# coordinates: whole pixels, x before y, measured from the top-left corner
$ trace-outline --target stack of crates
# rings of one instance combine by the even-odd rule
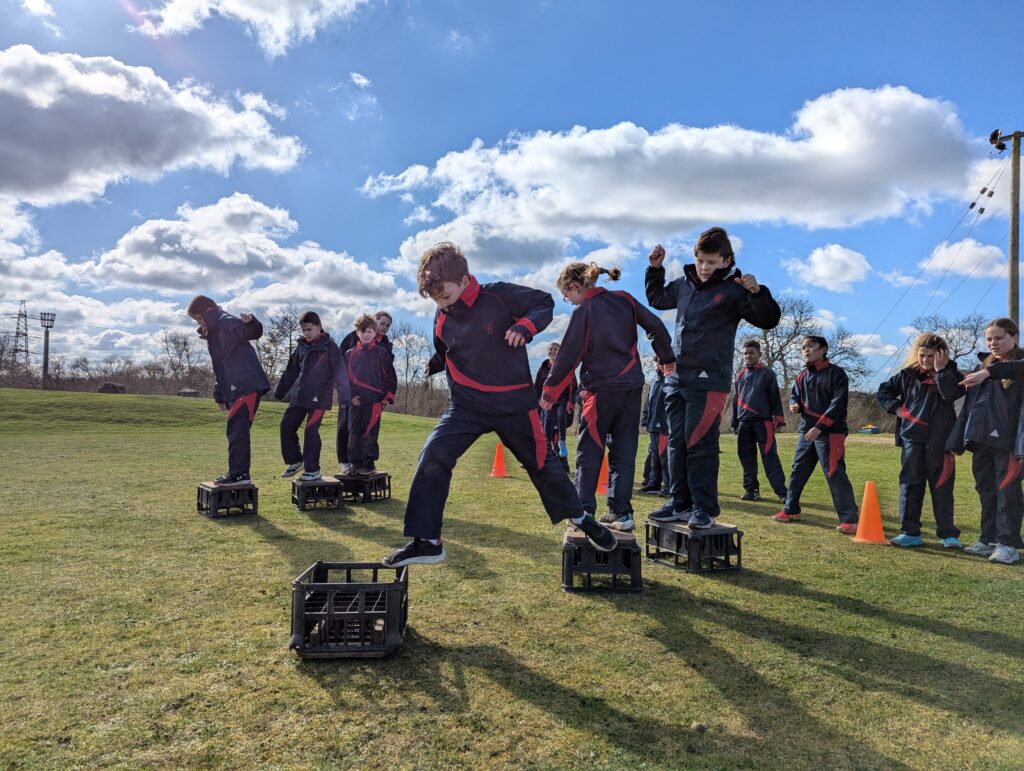
[[[743,532],[733,525],[722,523],[706,529],[692,529],[686,524],[680,522],[658,523],[647,521],[646,526],[645,551],[647,559],[660,564],[697,573],[715,571],[739,571],[742,565],[741,543]]]
[[[588,541],[584,533],[575,527],[571,527],[566,530],[563,540],[563,552],[562,587],[565,592],[584,591],[621,591],[638,592],[642,588],[641,567],[641,551],[635,537],[630,533],[614,531],[617,541],[617,547],[609,552],[599,551]]]
[[[197,490],[197,511],[205,516],[213,518],[227,516],[233,514],[246,514],[255,515],[258,511],[258,489],[254,484],[225,486],[210,481],[200,483]]]

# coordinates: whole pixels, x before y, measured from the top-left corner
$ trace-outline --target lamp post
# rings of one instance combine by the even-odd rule
[[[55,313],[49,312],[40,312],[40,323],[44,330],[44,345],[43,366],[42,387],[44,390],[48,388],[49,380],[49,339],[50,329],[54,326],[55,318]]]

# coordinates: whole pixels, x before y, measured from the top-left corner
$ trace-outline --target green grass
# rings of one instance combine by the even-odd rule
[[[401,542],[402,516],[411,473],[431,420],[387,414],[382,435],[383,463],[395,476],[394,500],[327,513],[298,513],[289,503],[289,481],[280,479],[277,427],[282,405],[261,406],[254,434],[254,476],[260,485],[260,516],[211,521],[195,514],[195,483],[224,470],[223,416],[210,402],[177,398],[0,391],[0,749],[2,767],[48,767],[76,765],[353,767],[864,768],[919,767],[1019,768],[1024,760],[1024,570],[941,550],[926,524],[927,548],[911,551],[854,544],[833,531],[835,520],[820,473],[808,487],[805,523],[782,526],[768,521],[778,505],[739,502],[739,471],[731,438],[723,437],[723,517],[744,529],[744,571],[717,577],[691,575],[644,563],[645,590],[639,595],[568,595],[560,590],[560,528],[551,528],[525,475],[511,462],[509,480],[488,479],[494,437],[479,441],[458,467],[446,518],[447,562],[410,572],[410,630],[396,656],[380,661],[303,662],[287,650],[291,580],[315,560],[373,560]],[[877,482],[888,534],[894,534],[898,454],[890,437],[854,437],[847,458],[858,496],[868,478]],[[977,536],[978,507],[967,462],[960,461],[956,511],[966,541]],[[784,464],[791,460],[794,438],[780,437]],[[639,511],[659,500],[639,497]]]

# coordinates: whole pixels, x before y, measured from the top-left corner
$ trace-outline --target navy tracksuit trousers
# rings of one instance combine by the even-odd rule
[[[820,464],[827,480],[834,506],[842,523],[856,523],[858,519],[858,510],[852,486],[846,472],[844,456],[846,435],[837,433],[822,434],[812,442],[805,439],[805,435],[802,431],[799,435],[791,472],[784,512],[791,515],[800,514],[800,496],[816,465]]]
[[[766,477],[775,494],[783,499],[787,494],[785,476],[777,450],[774,425],[771,421],[755,420],[739,420],[737,430],[737,451],[743,471],[743,487],[746,492],[759,493],[758,468],[757,456],[760,454]]]
[[[651,432],[649,436],[649,445],[647,458],[645,462],[644,481],[647,486],[654,487],[663,487],[670,490],[670,474],[668,464],[668,433]]]
[[[320,471],[320,457],[322,445],[320,431],[324,409],[310,409],[300,406],[288,406],[282,417],[280,427],[280,439],[282,456],[286,464],[290,465],[302,461],[305,471]],[[306,421],[302,446],[300,450],[297,430],[304,420]]]
[[[228,444],[228,468],[231,475],[250,474],[251,455],[250,432],[261,398],[259,393],[253,392],[241,396],[227,404],[228,410],[226,433]]]
[[[728,393],[679,387],[673,376],[665,383],[666,411],[669,427],[668,458],[673,506],[676,511],[698,509],[713,517],[720,513],[718,499],[719,449],[719,433],[721,417]]]
[[[1014,548],[1024,548],[1021,537],[1022,513],[1024,506],[1021,485],[1021,463],[1010,452],[981,446],[973,446],[972,468],[981,504],[981,526],[980,541],[989,544],[1001,544]]]
[[[582,510],[578,495],[546,439],[537,409],[508,416],[485,414],[450,404],[423,447],[409,493],[405,515],[404,535],[427,539],[436,539],[440,537],[444,509],[449,492],[452,472],[458,460],[478,438],[492,431],[525,468],[540,497],[552,523],[581,516]]]
[[[349,434],[348,423],[349,425],[348,406],[338,405],[338,423],[336,437],[336,451],[338,462],[344,464],[350,462],[348,454]]]
[[[363,403],[359,405],[351,405],[347,407],[348,419],[348,439],[347,458],[356,468],[375,462],[379,457],[379,442],[380,420],[383,409],[383,401],[369,403]]]
[[[920,536],[922,511],[926,485],[930,491],[937,536],[941,539],[959,536],[960,532],[954,525],[954,512],[955,456],[951,453],[943,453],[922,443],[903,440],[901,458],[899,512],[902,532],[914,536]]]
[[[633,488],[641,411],[642,385],[625,391],[605,390],[596,392],[588,391],[581,409],[577,450],[575,483],[583,509],[592,514],[597,513],[596,490],[605,451],[606,437],[610,437],[608,448],[608,467],[609,471],[607,500],[609,511],[618,516],[634,513],[631,502]]]

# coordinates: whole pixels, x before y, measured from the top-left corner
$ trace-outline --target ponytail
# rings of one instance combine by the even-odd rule
[[[621,276],[621,271],[618,267],[605,268],[593,263],[573,262],[565,266],[560,273],[556,283],[557,287],[560,291],[565,292],[571,284],[578,284],[585,289],[594,286],[601,274],[607,274],[610,281],[617,281]]]

